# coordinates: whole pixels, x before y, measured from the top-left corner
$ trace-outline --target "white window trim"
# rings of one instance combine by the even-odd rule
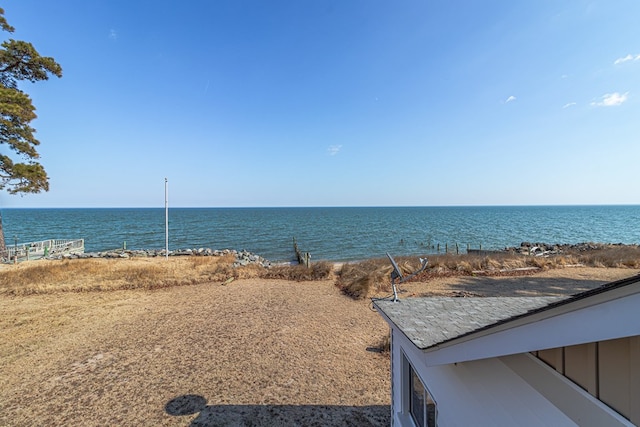
[[[401,413],[398,414],[402,426],[421,427],[423,426],[417,426],[411,413],[411,370],[413,370],[420,381],[426,393],[430,396],[434,403],[436,408],[435,413],[436,427],[438,423],[436,418],[438,418],[437,403],[433,397],[433,395],[426,385],[424,380],[420,375],[419,371],[411,364],[410,360],[402,350],[400,356],[401,364]],[[427,417],[426,410],[425,411],[425,417]]]

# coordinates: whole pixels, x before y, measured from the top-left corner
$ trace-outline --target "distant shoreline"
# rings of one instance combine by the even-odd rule
[[[523,242],[519,247],[509,247],[499,250],[470,249],[470,253],[466,250],[460,253],[450,252],[425,253],[413,255],[405,255],[401,257],[411,257],[449,255],[470,255],[485,256],[505,254],[515,254],[535,256],[548,256],[565,254],[571,252],[583,252],[615,248],[639,248],[638,244],[604,243],[586,242],[575,244],[552,244]],[[245,250],[200,248],[195,249],[188,248],[184,249],[169,250],[169,256],[173,257],[188,256],[222,256],[230,254],[235,256],[239,265],[257,264],[267,268],[273,265],[298,265],[297,261],[274,261],[268,260],[260,255]],[[120,248],[108,251],[77,253],[60,253],[49,256],[45,259],[78,259],[101,258],[131,258],[140,257],[144,258],[165,257],[165,249],[148,249],[144,250]],[[384,258],[384,255],[357,260],[312,260],[312,262],[319,261],[326,261],[332,263],[335,269],[347,263],[356,263],[374,259]]]

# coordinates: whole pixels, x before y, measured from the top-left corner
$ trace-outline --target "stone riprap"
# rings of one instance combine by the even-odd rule
[[[169,251],[168,256],[223,256],[231,254],[235,256],[234,267],[245,266],[251,264],[256,264],[268,268],[272,266],[271,262],[257,255],[245,250],[238,251],[232,249],[216,250],[208,248],[200,248],[196,249],[180,249]],[[52,254],[45,259],[78,259],[101,258],[121,258],[144,257],[164,257],[166,253],[164,249],[127,250],[123,249],[118,249],[109,251],[81,253],[78,254],[72,253]]]
[[[619,243],[614,244],[610,243],[600,243],[586,242],[574,244],[554,244],[540,243],[522,242],[519,247],[509,247],[504,249],[505,252],[510,252],[530,255],[541,256],[560,254],[564,252],[571,251],[585,252],[587,251],[603,249],[614,247],[622,247],[627,246],[632,247],[636,247],[639,245],[630,245]]]

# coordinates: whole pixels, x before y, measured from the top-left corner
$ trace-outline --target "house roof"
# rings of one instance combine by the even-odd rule
[[[424,298],[408,298],[394,302],[390,300],[378,300],[374,304],[381,311],[420,349],[425,349],[454,338],[462,336],[548,305],[563,298],[560,297],[474,297],[470,298],[448,297],[426,297]]]
[[[559,311],[570,311],[574,305],[584,305],[590,298],[596,303],[619,297],[616,290],[640,283],[640,275],[606,284],[597,288],[568,297],[476,297],[472,298],[442,297],[408,298],[394,302],[390,300],[375,300],[374,305],[388,321],[394,324],[420,349],[428,349],[464,337],[486,331],[518,321],[520,324],[539,319],[541,313],[548,311],[550,316]]]

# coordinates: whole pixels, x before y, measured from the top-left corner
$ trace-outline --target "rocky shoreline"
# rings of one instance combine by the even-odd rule
[[[267,260],[260,256],[245,250],[238,251],[233,249],[216,250],[209,248],[200,248],[196,249],[180,249],[169,251],[168,256],[223,256],[231,254],[235,256],[234,268],[251,264],[255,264],[267,268],[272,266],[271,261]],[[62,253],[49,255],[45,259],[79,259],[102,258],[118,258],[123,259],[137,257],[164,257],[167,252],[163,249],[151,249],[139,250],[117,249],[108,251],[81,253]]]
[[[468,250],[469,254],[511,253],[534,256],[548,256],[562,254],[568,252],[584,252],[619,247],[636,247],[640,245],[617,243],[602,243],[586,242],[574,244],[552,244],[537,242],[522,242],[520,246],[508,247],[498,250]],[[231,254],[235,256],[234,268],[254,264],[267,268],[273,267],[274,263],[258,255],[245,250],[224,249],[220,250],[208,248],[200,248],[196,249],[180,249],[169,251],[169,256],[223,256]],[[116,249],[108,251],[83,253],[60,253],[48,255],[45,259],[74,259],[152,257],[165,257],[165,249],[148,249],[140,250]]]
[[[554,244],[542,243],[522,242],[519,247],[508,247],[499,252],[517,253],[526,255],[541,256],[560,254],[568,252],[584,252],[596,250],[607,249],[614,247],[637,247],[639,245],[618,243],[602,243],[586,242],[575,244]]]

